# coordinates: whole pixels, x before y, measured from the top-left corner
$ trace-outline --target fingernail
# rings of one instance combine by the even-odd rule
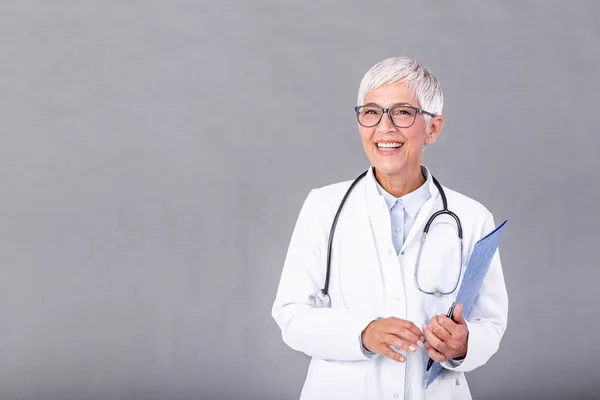
[[[425,344],[420,340],[418,342],[417,340],[417,344],[420,348],[421,347]]]
[[[425,323],[422,327],[423,331],[424,330],[428,327],[427,326]]]
[[[413,352],[416,351],[416,347],[415,346],[411,344],[410,346],[409,344],[409,350]]]
[[[404,362],[405,360],[406,359],[402,356],[400,356],[399,359],[400,362]]]

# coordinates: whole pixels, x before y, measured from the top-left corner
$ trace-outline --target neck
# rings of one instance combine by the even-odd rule
[[[374,170],[374,174],[376,179],[383,189],[397,198],[401,197],[416,190],[424,184],[426,180],[421,171],[420,165],[404,173],[391,175],[380,172],[381,171]]]

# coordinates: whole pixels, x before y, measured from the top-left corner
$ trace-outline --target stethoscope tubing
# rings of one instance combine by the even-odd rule
[[[448,209],[448,207],[446,195],[441,185],[436,178],[432,176],[432,179],[442,197],[443,209],[436,212],[430,217],[425,226],[423,232],[417,258],[417,263],[415,267],[415,282],[418,289],[422,292],[428,294],[433,294],[446,295],[454,292],[458,286],[461,277],[462,265],[463,233],[460,218],[454,213]],[[441,292],[437,291],[433,292],[423,291],[417,281],[417,275],[420,256],[425,238],[434,220],[439,216],[445,214],[450,216],[456,221],[457,227],[457,232],[460,244],[461,260],[461,264],[458,278],[455,286],[451,292]],[[323,304],[330,304],[329,294],[328,294],[331,266],[331,258],[333,241],[336,228],[338,221],[344,206],[350,194],[358,182],[368,174],[368,170],[359,175],[353,182],[347,190],[338,207],[331,226],[328,240],[326,272],[324,287],[315,295]]]

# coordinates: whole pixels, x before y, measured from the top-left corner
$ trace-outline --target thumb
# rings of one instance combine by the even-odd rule
[[[454,309],[453,314],[453,319],[457,324],[466,325],[466,322],[463,316],[463,306],[462,304],[458,304]]]

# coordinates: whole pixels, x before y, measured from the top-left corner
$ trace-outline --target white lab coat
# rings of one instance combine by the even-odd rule
[[[407,355],[407,362],[399,363],[379,355],[367,357],[361,349],[360,334],[373,319],[393,316],[414,322],[419,329],[434,314],[445,314],[458,292],[440,298],[419,292],[414,282],[415,260],[424,225],[431,214],[442,208],[441,196],[434,184],[430,183],[431,198],[421,208],[399,254],[395,250],[392,242],[389,210],[384,199],[377,190],[372,166],[366,177],[357,184],[348,199],[338,222],[333,244],[330,283],[331,308],[314,308],[311,297],[324,286],[328,235],[336,210],[352,181],[347,181],[312,190],[304,202],[291,238],[272,312],[287,345],[312,357],[300,398],[304,400],[339,399],[349,400],[380,399],[470,399],[471,395],[464,374],[484,364],[497,351],[507,323],[508,300],[498,251],[494,256],[490,269],[467,322],[469,333],[467,357],[459,363],[443,363],[444,373],[425,390],[427,353],[423,347]],[[465,265],[476,241],[495,227],[492,214],[478,202],[444,187],[450,209],[460,217],[463,229]],[[433,260],[445,257],[456,249],[455,229],[447,230],[451,218],[444,216],[436,218],[436,231],[446,234],[428,236],[419,268],[420,284],[424,289],[435,274],[427,271]],[[455,282],[459,263],[452,262],[436,274],[453,272]]]

